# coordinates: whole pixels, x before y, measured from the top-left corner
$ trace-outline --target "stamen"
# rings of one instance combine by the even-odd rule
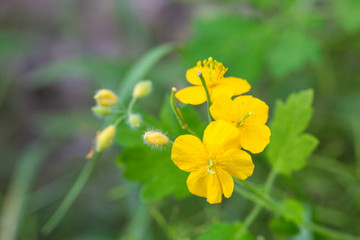
[[[240,126],[246,118],[251,117],[249,116],[253,116],[253,113],[251,112],[249,112],[245,114],[238,120],[237,125],[238,126]]]
[[[214,166],[214,163],[212,159],[210,159],[209,162],[209,164],[207,168],[207,172],[211,174],[212,175],[214,175],[216,173],[210,169]]]

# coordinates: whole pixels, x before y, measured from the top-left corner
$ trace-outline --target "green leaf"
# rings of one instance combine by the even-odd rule
[[[269,228],[274,232],[282,235],[291,236],[297,234],[299,231],[299,227],[294,223],[285,219],[282,217],[274,217],[270,220],[269,224]]]
[[[269,61],[270,69],[276,78],[283,78],[289,74],[302,69],[308,63],[314,64],[318,62],[320,58],[320,47],[318,42],[313,38],[307,35],[307,34],[296,29],[286,29],[280,36],[276,45],[273,49],[269,54]]]
[[[129,98],[132,92],[133,88],[137,82],[144,79],[151,68],[160,60],[165,56],[175,49],[173,45],[169,44],[165,44],[156,47],[152,49],[147,53],[133,66],[129,70],[123,79],[123,83],[120,86],[118,93],[120,101],[123,102]]]
[[[280,208],[282,209],[283,217],[288,220],[299,224],[304,223],[305,210],[301,203],[293,199],[287,199],[281,202]]]
[[[127,65],[121,62],[112,60],[92,58],[83,58],[79,57],[81,58],[76,58],[57,61],[49,64],[33,72],[29,75],[34,79],[32,87],[37,88],[43,87],[58,81],[62,78],[71,76],[82,77],[91,80],[100,84],[101,83],[102,87],[112,88],[117,82],[119,78],[127,67]]]
[[[119,164],[124,166],[124,177],[131,180],[138,181],[143,183],[142,196],[144,200],[149,201],[160,199],[172,194],[179,198],[183,198],[189,194],[186,182],[188,173],[177,168],[170,158],[171,154],[171,146],[167,146],[157,149],[152,149],[151,147],[144,145],[142,135],[148,128],[159,130],[167,134],[170,139],[181,134],[188,134],[185,130],[181,129],[171,109],[169,102],[169,97],[165,97],[164,103],[160,112],[160,120],[158,121],[154,118],[146,114],[142,114],[144,121],[142,126],[138,129],[131,129],[126,122],[119,124],[116,139],[116,143],[122,146],[130,148],[119,154]],[[197,113],[193,108],[187,106],[182,109],[184,117],[191,127],[194,126],[194,130],[199,130],[203,125]]]
[[[231,76],[244,78],[251,82],[255,82],[260,76],[265,64],[265,53],[274,35],[272,30],[266,25],[256,21],[237,16],[217,16],[209,19],[198,20],[195,24],[193,31],[194,35],[191,39],[185,52],[185,56],[189,67],[195,66],[197,61],[206,59],[210,57],[222,63],[229,68],[228,72],[226,76]]]
[[[360,1],[356,0],[335,0],[333,1],[332,2],[332,7],[334,14],[335,17],[339,23],[345,30],[349,32],[353,32],[359,29],[360,27]]]
[[[197,240],[214,240],[212,239],[221,240],[255,240],[256,238],[250,234],[251,233],[246,232],[239,237],[235,239],[235,235],[237,231],[241,226],[243,224],[239,223],[232,224],[228,223],[221,222],[219,223],[212,224],[204,234],[197,238]]]
[[[136,148],[129,148],[120,153],[118,158],[120,164],[125,166],[124,172],[123,174],[126,179],[143,182],[142,197],[145,201],[150,201],[160,199],[172,194],[179,198],[183,198],[189,194],[186,183],[188,173],[184,172],[177,168],[170,158],[170,147],[166,147],[161,150],[154,150],[144,147],[140,147]]]
[[[269,145],[267,149],[267,153],[268,159],[272,166],[280,173],[288,175],[293,171],[303,168],[306,164],[306,158],[309,157],[318,144],[318,140],[314,136],[307,134],[303,134],[303,132],[309,124],[313,111],[311,106],[313,99],[313,90],[306,90],[298,93],[294,93],[290,95],[285,103],[279,100],[276,103],[275,111],[273,119],[270,125],[270,128],[272,133]]]
[[[115,142],[119,145],[125,147],[129,147],[140,146],[144,145],[142,134],[143,136],[144,132],[150,129],[153,130],[155,129],[161,131],[163,130],[157,120],[157,119],[150,115],[144,112],[138,112],[134,111],[141,116],[142,122],[140,127],[138,128],[132,128],[128,123],[126,119],[117,126],[117,131],[115,139]]]

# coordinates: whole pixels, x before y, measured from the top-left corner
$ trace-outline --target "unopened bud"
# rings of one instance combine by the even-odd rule
[[[96,151],[99,152],[100,152],[110,147],[112,144],[113,143],[116,132],[116,130],[115,126],[111,125],[107,127],[104,130],[99,133],[96,139]]]
[[[91,108],[93,109],[91,109],[96,115],[101,116],[106,116],[112,113],[112,112],[111,108],[107,107],[103,107],[103,106],[98,105]]]
[[[139,128],[141,124],[141,117],[137,114],[130,114],[128,118],[128,123],[129,123],[131,127],[135,128]]]
[[[116,105],[118,101],[118,97],[111,91],[107,89],[102,89],[98,91],[94,97],[99,105],[105,107]]]
[[[136,84],[133,90],[133,96],[136,98],[142,98],[150,94],[152,90],[152,82],[149,80],[144,80],[146,81],[141,81]]]
[[[169,142],[169,138],[164,134],[160,132],[154,131],[147,131],[143,136],[145,143],[149,144],[149,145],[157,147],[160,146],[164,146],[168,144]]]

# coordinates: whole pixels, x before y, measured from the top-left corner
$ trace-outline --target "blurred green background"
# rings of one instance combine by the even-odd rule
[[[194,239],[201,234],[209,223],[220,220],[233,221],[244,219],[253,204],[235,195],[221,205],[209,206],[204,199],[192,196],[183,200],[168,198],[160,202],[142,203],[139,196],[139,185],[122,178],[122,169],[116,165],[116,147],[104,155],[87,185],[69,212],[54,232],[47,236],[41,235],[41,228],[56,208],[85,163],[84,157],[90,148],[93,136],[101,126],[101,121],[95,118],[89,109],[94,105],[93,95],[98,88],[117,89],[129,68],[149,50],[161,44],[174,43],[177,49],[152,68],[145,77],[154,81],[154,91],[151,97],[138,102],[139,107],[157,116],[164,98],[173,86],[180,88],[187,85],[184,72],[197,62],[211,56],[229,68],[227,75],[246,78],[253,87],[250,93],[266,101],[270,107],[270,117],[276,99],[284,99],[292,92],[310,88],[315,89],[314,116],[307,131],[319,139],[320,143],[314,155],[308,159],[308,166],[291,177],[280,177],[273,194],[290,196],[308,204],[308,212],[312,219],[330,228],[359,236],[360,210],[360,0],[354,0],[246,0],[207,1],[171,0],[74,0],[14,0],[0,2],[0,203],[1,209],[0,232],[11,232],[3,240],[18,239],[87,239],[167,239],[161,226],[154,219],[158,208],[176,231],[178,239]],[[263,212],[250,229],[255,236],[262,236],[266,239],[292,239],[268,228],[269,213]],[[269,169],[261,154],[254,156],[256,171],[250,180],[262,184]],[[328,239],[316,234],[297,239]]]

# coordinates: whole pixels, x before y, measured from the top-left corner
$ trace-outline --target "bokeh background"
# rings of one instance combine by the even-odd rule
[[[180,88],[186,85],[185,71],[198,61],[211,56],[229,68],[228,75],[246,78],[252,85],[251,93],[266,101],[270,107],[270,115],[276,99],[284,99],[292,92],[310,88],[315,90],[314,113],[308,131],[319,139],[320,143],[314,155],[308,159],[308,166],[291,177],[282,177],[276,189],[300,200],[309,202],[313,219],[328,227],[360,236],[360,0],[226,0],[221,1],[159,0],[10,0],[0,1],[0,183],[1,231],[5,228],[18,235],[2,235],[4,240],[19,239],[102,239],[167,239],[161,228],[150,215],[148,206],[140,201],[138,184],[124,180],[116,163],[116,153],[119,149],[113,149],[102,158],[90,180],[70,211],[54,232],[47,236],[41,235],[41,229],[63,198],[85,163],[84,157],[90,148],[93,136],[102,123],[90,111],[94,103],[93,94],[100,88],[117,89],[128,69],[150,49],[163,43],[174,43],[177,49],[151,69],[146,78],[154,81],[153,96],[139,102],[139,106],[157,117],[160,103],[173,86]],[[204,199],[191,197],[184,200],[168,199],[161,203],[160,210],[179,230],[178,239],[193,239],[204,231],[206,222],[220,220],[233,221],[243,219],[251,208],[251,204],[240,199],[215,206],[204,205]],[[268,239],[288,239],[270,231],[267,226],[269,214],[264,212],[249,230]],[[254,157],[258,168],[251,180],[262,183],[270,168],[260,155]],[[327,239],[315,234],[311,239]]]

